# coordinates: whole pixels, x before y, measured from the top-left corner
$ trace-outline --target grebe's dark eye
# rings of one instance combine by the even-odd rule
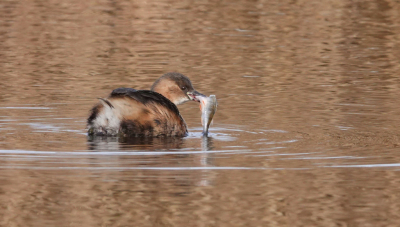
[[[186,90],[186,87],[184,86],[181,87],[182,90]]]

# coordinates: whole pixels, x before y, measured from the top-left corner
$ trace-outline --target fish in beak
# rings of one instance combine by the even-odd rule
[[[200,108],[202,113],[201,120],[203,128],[203,135],[206,136],[208,135],[208,130],[214,116],[214,115],[216,112],[218,104],[217,103],[216,97],[215,95],[211,95],[208,97],[203,97],[199,96],[200,102]]]

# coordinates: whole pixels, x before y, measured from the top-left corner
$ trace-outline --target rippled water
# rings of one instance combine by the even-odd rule
[[[350,226],[398,226],[400,209],[400,149],[400,79],[398,75],[400,66],[400,4],[395,0],[379,1],[194,1],[61,1],[3,1],[0,7],[0,226]],[[189,103],[178,106],[191,131],[186,138],[87,138],[85,128],[86,118],[99,97],[106,97],[112,89],[120,87],[148,89],[159,76],[170,71],[178,71],[190,77],[196,89],[205,94],[216,94],[219,104],[208,139],[201,136],[200,112],[197,104]]]

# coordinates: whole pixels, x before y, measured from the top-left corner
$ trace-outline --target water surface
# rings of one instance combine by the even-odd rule
[[[379,1],[185,1],[177,2],[165,0],[149,1],[16,1],[0,1],[0,226],[375,226],[397,226],[400,219],[399,181],[400,93],[399,65],[400,4],[395,0]],[[199,106],[194,102],[178,106],[191,132],[184,138],[87,138],[85,126],[90,109],[100,97],[105,97],[114,89],[120,87],[148,89],[159,76],[170,71],[177,71],[190,77],[196,89],[208,95],[215,94],[220,103],[208,138],[202,138]]]

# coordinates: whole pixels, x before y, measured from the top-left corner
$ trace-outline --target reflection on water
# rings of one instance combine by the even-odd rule
[[[108,150],[114,151],[123,150],[132,150],[133,147],[136,150],[158,150],[181,149],[183,142],[183,138],[177,137],[158,137],[154,138],[150,137],[141,137],[127,138],[111,137],[93,136],[89,136],[88,140],[89,146],[89,150],[97,151]]]
[[[399,221],[399,180],[400,111],[398,99],[400,95],[399,63],[400,5],[395,1],[356,0],[320,1],[188,1],[174,2],[162,0],[152,1],[10,1],[0,3],[0,226],[397,226]],[[197,90],[218,96],[219,105],[209,137],[202,137],[199,108],[194,102],[178,106],[189,128],[189,135],[184,138],[147,138],[87,137],[85,126],[89,110],[100,97],[106,97],[113,88],[122,87],[148,89],[159,76],[170,71],[178,71],[190,77]]]

